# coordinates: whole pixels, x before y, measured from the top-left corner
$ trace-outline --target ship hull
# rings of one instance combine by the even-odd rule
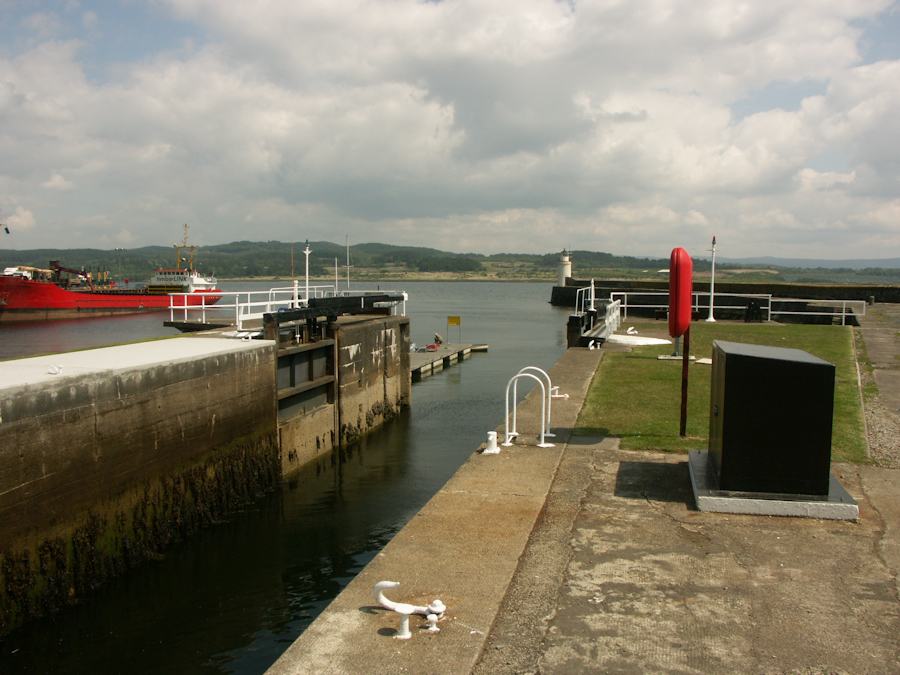
[[[20,277],[0,276],[0,322],[95,317],[168,310],[172,298],[165,294],[149,294],[140,291],[122,290],[77,291],[63,289],[51,283],[30,280]],[[174,303],[177,308],[212,305],[220,299],[221,291],[217,289],[200,291],[174,298]]]

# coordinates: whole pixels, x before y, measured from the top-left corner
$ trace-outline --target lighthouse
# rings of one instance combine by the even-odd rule
[[[572,277],[572,265],[569,253],[564,249],[559,258],[558,267],[558,286],[563,287],[566,285],[565,279]]]

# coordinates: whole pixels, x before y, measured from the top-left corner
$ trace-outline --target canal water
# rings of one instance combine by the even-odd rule
[[[509,379],[525,365],[549,369],[565,351],[567,310],[549,305],[551,284],[471,282],[380,283],[353,287],[408,291],[412,341],[425,345],[439,332],[449,342],[489,343],[490,349],[412,386],[412,407],[393,422],[300,475],[228,520],[169,550],[163,560],[151,562],[102,588],[96,595],[46,621],[16,631],[0,643],[0,673],[125,673],[132,675],[167,673],[263,673],[340,591],[410,519],[448,479],[504,417],[504,390]],[[147,315],[0,327],[0,358],[124,342],[175,333],[161,325],[165,315]],[[264,284],[222,284],[225,291],[268,287]],[[460,326],[447,326],[447,316],[460,316]],[[410,566],[427,565],[428,561],[410,560]]]

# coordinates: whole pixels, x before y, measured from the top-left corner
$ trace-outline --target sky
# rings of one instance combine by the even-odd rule
[[[900,257],[900,0],[793,0],[789,2],[720,0],[126,0],[0,0],[0,223],[0,249],[133,247],[173,244],[189,224],[191,244],[210,245],[242,240],[376,242],[482,253],[544,253],[567,248],[666,258],[675,246],[707,258],[714,235],[718,254],[728,258],[763,256],[839,259]]]

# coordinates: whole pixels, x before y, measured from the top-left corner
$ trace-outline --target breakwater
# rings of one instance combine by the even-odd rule
[[[744,282],[715,281],[715,293],[752,294],[770,295],[780,298],[797,298],[815,300],[856,300],[867,301],[874,297],[874,302],[900,303],[900,286],[892,285],[832,285]],[[596,292],[598,297],[608,298],[611,292],[668,292],[668,281],[634,280],[610,280],[600,279],[595,281]],[[550,303],[556,306],[575,307],[577,289],[589,286],[591,280],[579,280],[568,278],[565,286],[554,286],[551,291]],[[709,281],[694,279],[693,291],[700,294],[709,292]]]

